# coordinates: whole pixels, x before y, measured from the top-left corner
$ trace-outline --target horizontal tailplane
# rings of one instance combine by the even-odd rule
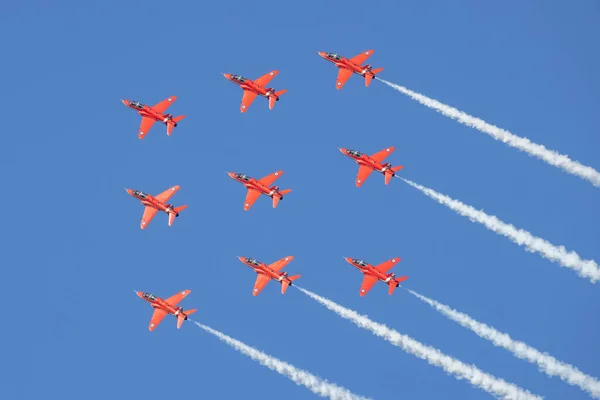
[[[389,288],[388,291],[389,295],[392,295],[397,286],[397,283],[394,281],[390,281],[388,284]]]
[[[292,281],[293,281],[301,277],[301,275],[296,275],[286,278],[289,280],[284,280],[281,282],[282,286],[282,294],[285,294],[286,290],[287,290],[288,286],[292,285]]]
[[[373,76],[371,74],[367,73],[365,75],[364,73],[365,81],[365,86],[368,88],[373,78]]]
[[[183,206],[180,206],[174,209],[175,212],[178,213],[187,208],[189,206],[185,205],[181,205]]]
[[[173,120],[169,120],[166,122],[167,128],[167,135],[169,136],[172,134],[173,130],[173,128],[178,124],[176,123],[186,117],[184,116],[179,116],[172,119]]]
[[[187,317],[188,316],[196,312],[198,310],[196,309],[190,309],[192,310],[183,311],[183,313],[177,315],[177,327],[179,330],[184,321]]]
[[[279,192],[279,197],[278,195],[274,195],[272,196],[273,202],[273,208],[276,208],[280,200],[282,200],[284,195],[292,191],[291,189],[287,189]]]
[[[176,216],[177,217],[179,214],[179,212],[188,207],[186,206],[188,205],[185,205],[178,207],[173,210],[175,212],[169,212],[168,216],[169,218],[169,222],[168,220],[169,226],[172,226],[173,223]]]
[[[371,71],[373,75],[377,74],[385,69],[383,68],[379,68]]]
[[[274,92],[274,96],[269,96],[269,108],[272,110],[274,108],[275,102],[279,100],[279,96],[280,96],[288,91],[284,89],[285,90],[277,91],[279,92]]]
[[[398,167],[393,167],[392,170],[394,172],[396,172],[404,168],[404,166],[396,166]]]

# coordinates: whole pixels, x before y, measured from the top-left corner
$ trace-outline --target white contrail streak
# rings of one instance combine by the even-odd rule
[[[524,246],[526,250],[538,253],[548,260],[559,263],[560,265],[577,271],[579,276],[587,278],[593,283],[600,279],[600,269],[597,263],[593,260],[584,260],[575,252],[566,250],[564,246],[556,246],[544,239],[534,236],[529,232],[522,229],[518,229],[514,226],[503,222],[495,216],[491,216],[480,210],[474,208],[450,197],[436,192],[433,190],[422,186],[404,178],[400,178],[411,186],[419,190],[429,197],[446,206],[461,215],[467,217],[473,222],[478,222],[494,232],[504,236],[520,246]]]
[[[193,321],[197,326],[221,340],[243,354],[272,370],[290,379],[297,384],[304,386],[309,389],[313,393],[322,397],[327,397],[333,400],[368,400],[368,398],[357,395],[344,388],[320,378],[296,367],[264,353],[237,340],[221,332],[200,323]]]
[[[462,313],[436,301],[421,295],[407,288],[406,290],[438,311],[450,319],[471,330],[480,337],[491,341],[495,346],[504,348],[512,353],[517,357],[538,365],[539,369],[550,376],[557,376],[571,385],[578,386],[595,398],[600,398],[600,383],[597,379],[582,372],[572,365],[561,362],[547,353],[543,353],[523,342],[512,339],[508,334],[502,333],[491,327],[475,320],[466,314]]]
[[[485,391],[498,398],[508,400],[541,399],[541,398],[513,384],[483,372],[473,365],[468,365],[443,353],[435,348],[425,345],[382,324],[372,321],[368,317],[361,315],[334,302],[295,285],[295,287],[330,310],[360,327],[368,330],[407,352],[427,361],[431,364],[440,367],[457,378],[468,380],[472,385]]]
[[[383,83],[404,94],[424,105],[440,113],[465,125],[476,129],[484,133],[513,147],[526,152],[546,162],[551,165],[558,167],[569,173],[580,177],[589,181],[596,187],[600,187],[600,172],[591,167],[572,160],[567,156],[530,141],[529,139],[518,136],[508,131],[495,126],[475,117],[469,115],[464,112],[421,94],[410,90],[405,87],[384,80],[379,78],[375,78]]]

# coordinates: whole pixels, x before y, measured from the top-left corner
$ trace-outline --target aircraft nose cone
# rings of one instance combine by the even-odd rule
[[[221,73],[223,74],[225,78],[230,79],[231,75],[232,74],[225,73]]]
[[[246,258],[247,257],[238,256],[238,259],[242,262],[244,262]]]
[[[143,292],[137,291],[135,291],[137,295],[141,298],[143,298]]]
[[[325,52],[317,52],[321,57],[325,58]]]
[[[124,105],[128,105],[129,101],[127,100],[121,100],[121,101]]]
[[[344,257],[344,258],[348,263],[352,264],[352,258],[348,257]]]
[[[338,148],[340,151],[341,152],[344,154],[346,153],[347,149],[343,148]]]
[[[125,188],[125,190],[129,195],[133,195],[132,192],[132,190],[130,189]]]
[[[233,172],[229,172],[227,173],[229,177],[230,175],[230,177],[235,179],[235,173]]]

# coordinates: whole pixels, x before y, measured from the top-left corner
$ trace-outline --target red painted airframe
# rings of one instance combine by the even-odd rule
[[[288,276],[287,272],[279,273],[279,271],[295,258],[292,256],[287,256],[269,265],[252,258],[244,257],[238,257],[242,262],[254,270],[258,275],[253,290],[253,295],[257,296],[260,292],[270,280],[278,281],[282,284],[281,293],[284,294],[289,286],[292,285],[292,281],[299,279],[301,275]]]
[[[361,271],[364,275],[363,281],[360,290],[360,296],[365,296],[367,293],[377,281],[381,281],[387,284],[389,288],[388,292],[391,296],[397,286],[398,287],[400,283],[408,278],[408,276],[403,276],[395,279],[395,273],[386,274],[387,271],[393,267],[396,263],[400,261],[400,258],[393,258],[383,263],[376,266],[369,264],[362,260],[344,257],[346,261]]]
[[[276,101],[279,101],[279,97],[283,94],[287,92],[287,90],[276,91],[272,88],[266,88],[266,85],[278,74],[278,70],[274,70],[253,81],[239,75],[223,73],[224,76],[229,80],[239,85],[244,91],[241,105],[240,106],[240,112],[245,113],[255,99],[257,95],[259,95],[267,98],[269,102],[269,109],[273,109]]]
[[[192,309],[184,311],[182,307],[176,305],[192,291],[190,290],[184,290],[164,300],[161,298],[149,293],[143,292],[135,292],[139,297],[149,302],[154,309],[153,315],[149,324],[149,330],[152,331],[158,326],[167,314],[174,315],[177,319],[177,327],[179,330],[184,320],[188,319],[189,316],[197,311],[197,309]]]
[[[172,96],[153,106],[145,105],[139,102],[127,100],[121,100],[125,105],[137,111],[142,117],[140,128],[138,134],[139,139],[143,139],[155,122],[159,121],[167,126],[167,135],[171,135],[172,131],[185,116],[179,116],[175,117],[171,114],[163,114],[167,109],[177,98],[176,96]]]
[[[280,170],[258,180],[245,174],[231,172],[227,174],[232,178],[244,184],[244,185],[248,190],[244,205],[244,210],[248,211],[261,194],[271,197],[273,200],[273,208],[277,207],[279,201],[282,200],[284,195],[292,191],[291,189],[281,190],[276,186],[269,186],[284,173]]]
[[[359,169],[356,181],[356,186],[360,187],[373,171],[376,171],[383,174],[385,178],[385,184],[388,185],[391,179],[395,174],[398,171],[404,167],[402,166],[393,167],[390,163],[382,164],[383,160],[395,150],[393,146],[382,150],[370,156],[351,149],[342,148],[338,149],[345,155],[355,160],[359,165]]]
[[[326,60],[335,64],[339,69],[336,84],[336,89],[341,89],[353,73],[365,77],[365,85],[368,87],[375,75],[383,70],[383,68],[373,69],[371,65],[367,64],[363,66],[360,65],[375,52],[372,50],[368,50],[349,59],[346,58],[334,53],[322,52],[318,52],[319,55]]]
[[[171,227],[175,217],[178,217],[180,212],[188,206],[184,205],[179,207],[175,207],[171,204],[165,204],[180,188],[180,186],[176,185],[164,191],[155,197],[151,195],[137,190],[125,189],[128,194],[140,200],[145,207],[140,226],[141,229],[145,229],[150,222],[159,210],[168,214],[168,223]]]

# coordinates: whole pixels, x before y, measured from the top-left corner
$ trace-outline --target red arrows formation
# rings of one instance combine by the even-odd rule
[[[245,174],[232,172],[228,173],[231,178],[243,184],[247,191],[243,207],[246,211],[250,210],[254,203],[263,195],[271,198],[273,209],[292,189],[282,190],[273,183],[284,174],[281,169],[259,179],[254,178]],[[280,71],[273,70],[255,80],[251,80],[240,75],[224,73],[225,78],[238,85],[244,91],[239,111],[245,113],[258,95],[267,98],[269,109],[273,109],[275,104],[287,90],[277,90],[267,86]],[[318,52],[320,56],[338,67],[336,88],[341,89],[353,74],[364,77],[367,88],[383,68],[373,69],[370,64],[362,65],[373,53],[372,49],[350,58],[346,58],[334,53]],[[149,106],[136,101],[122,100],[125,105],[137,111],[142,118],[138,135],[143,140],[156,121],[166,125],[168,136],[185,116],[175,116],[165,112],[176,100],[177,96],[171,96],[153,106]],[[177,207],[167,202],[181,187],[176,185],[155,196],[134,189],[126,189],[127,193],[141,202],[144,207],[140,228],[144,230],[159,211],[167,213],[169,227],[173,224],[174,220],[187,205]],[[374,170],[384,175],[386,186],[403,166],[395,166],[383,162],[396,148],[389,147],[369,156],[355,150],[340,148],[342,153],[356,161],[359,167],[355,185],[359,188]],[[282,295],[300,275],[289,276],[286,272],[280,272],[295,257],[287,256],[270,264],[266,264],[251,257],[237,257],[246,265],[254,270],[258,275],[252,292],[254,296],[258,295],[270,280],[280,282]],[[407,276],[396,278],[394,274],[387,272],[401,259],[397,257],[374,266],[360,259],[345,258],[347,262],[360,270],[364,276],[359,295],[364,296],[378,280],[388,285],[390,295]],[[144,292],[136,292],[138,296],[150,303],[154,310],[149,326],[152,332],[167,314],[177,317],[177,327],[180,328],[182,324],[195,309],[185,311],[177,304],[192,291],[185,290],[166,299]]]

